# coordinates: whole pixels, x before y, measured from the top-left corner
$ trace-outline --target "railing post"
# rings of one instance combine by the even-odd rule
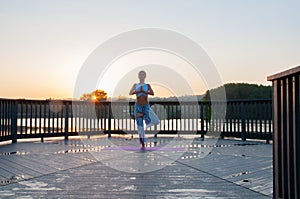
[[[69,140],[68,139],[68,135],[69,123],[69,103],[67,102],[65,102],[65,133],[64,131],[65,135],[65,141]]]
[[[111,125],[112,113],[111,102],[109,102],[109,108],[108,113],[109,111],[108,116],[108,138],[111,138]]]
[[[204,138],[204,106],[203,108],[204,104],[202,102],[200,105],[200,112],[201,126],[201,139],[203,142]]]
[[[17,131],[18,127],[17,126],[18,110],[18,103],[17,101],[13,101],[11,105],[11,131],[12,139],[12,143],[17,143]]]
[[[245,106],[244,102],[241,102],[241,109],[242,123],[242,140],[245,141],[246,141],[246,127],[245,112]]]

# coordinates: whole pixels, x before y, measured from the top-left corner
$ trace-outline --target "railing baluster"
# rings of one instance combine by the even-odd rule
[[[39,135],[41,139],[41,142],[43,142],[42,138],[43,136],[43,132],[42,132],[44,120],[42,112],[43,112],[43,105],[42,107],[43,103],[41,102],[39,102]]]
[[[12,143],[16,143],[17,141],[17,127],[18,111],[18,102],[16,101],[12,101],[11,104],[11,115],[12,113],[11,121],[12,119],[11,124],[11,131],[12,139]]]
[[[204,140],[204,131],[205,133],[204,125],[204,121],[205,123],[204,118],[204,103],[200,103],[200,114],[201,128],[201,139]]]
[[[65,135],[65,140],[68,140],[69,126],[69,106],[68,102],[65,102],[64,107],[65,105],[65,119],[64,117],[65,121],[65,125],[64,123],[65,129],[64,128],[65,133],[64,131]],[[63,108],[62,110],[64,110]]]
[[[41,140],[43,143],[43,138],[46,132],[46,125],[47,111],[47,104],[43,102],[42,104],[44,109],[43,110],[43,134],[41,136]]]
[[[111,110],[112,112],[111,105],[111,101],[108,105],[108,138],[111,138],[111,123],[112,115]]]
[[[4,127],[3,129],[4,125],[3,120],[4,120],[3,111],[3,101],[0,101],[0,134],[1,138],[0,136],[0,141],[2,141],[6,140],[6,136],[4,134]]]
[[[52,115],[50,108],[50,102],[49,100],[47,104],[46,107],[47,105],[48,119],[48,130],[47,134],[50,134],[51,132],[51,127],[50,129],[51,125],[51,113]]]
[[[34,134],[37,134],[37,128],[38,130],[37,125],[37,115],[38,107],[37,109],[38,104],[36,102],[34,105],[34,112],[33,110],[34,118]]]
[[[74,125],[76,134],[77,133],[79,133],[79,128],[78,130],[79,126],[79,118],[78,120],[79,116],[77,103],[73,102],[72,105],[72,112],[74,119],[75,124]]]
[[[9,125],[8,120],[9,116],[8,118],[8,101],[6,101],[3,106],[4,106],[4,134],[5,136],[9,136],[11,139],[12,137],[9,131],[8,130]]]

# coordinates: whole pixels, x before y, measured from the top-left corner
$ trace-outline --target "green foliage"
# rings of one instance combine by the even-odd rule
[[[210,101],[210,93],[212,93],[216,99],[213,100],[217,100],[222,99],[220,95],[222,94],[222,90],[225,86],[226,96],[227,100],[239,100],[243,99],[247,100],[254,99],[271,99],[272,97],[272,87],[270,86],[259,85],[255,84],[241,83],[229,83],[219,87],[218,88],[212,89],[206,92],[205,96],[203,97],[203,101]]]

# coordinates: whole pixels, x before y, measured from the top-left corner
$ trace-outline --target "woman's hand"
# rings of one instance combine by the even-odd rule
[[[147,91],[144,90],[142,85],[140,88],[140,93],[146,93],[147,95]]]

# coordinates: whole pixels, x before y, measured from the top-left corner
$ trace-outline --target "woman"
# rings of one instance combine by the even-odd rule
[[[143,149],[145,146],[145,133],[144,128],[143,119],[145,119],[146,126],[148,127],[151,125],[151,121],[149,115],[150,106],[148,100],[148,95],[154,95],[154,93],[150,85],[145,83],[146,73],[145,71],[141,71],[138,73],[139,83],[133,85],[129,93],[131,95],[136,94],[136,102],[134,108],[134,113],[137,125],[140,142]]]

